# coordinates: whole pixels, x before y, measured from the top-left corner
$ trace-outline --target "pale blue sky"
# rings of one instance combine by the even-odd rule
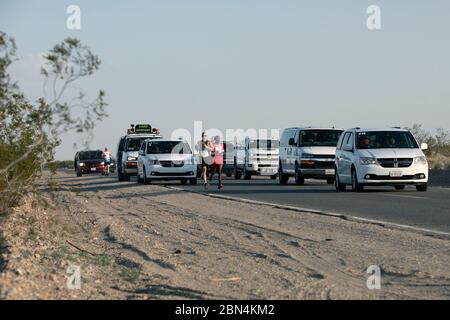
[[[92,94],[101,87],[106,90],[110,116],[95,131],[94,147],[110,146],[114,151],[119,137],[130,123],[149,122],[161,128],[163,134],[168,135],[176,128],[193,129],[193,120],[203,120],[205,127],[226,128],[282,128],[299,125],[333,125],[345,128],[355,126],[379,127],[389,125],[408,126],[417,121],[429,130],[438,127],[450,128],[450,0],[415,1],[411,0],[368,1],[364,0],[294,1],[281,0],[203,1],[34,1],[0,0],[0,29],[15,37],[23,61],[13,68],[13,74],[27,94],[33,98],[42,95],[42,81],[38,74],[39,55],[67,36],[78,37],[101,57],[103,63],[99,72],[92,78],[79,84]],[[382,30],[373,32],[366,29],[366,8],[372,4],[380,5],[382,12]],[[66,30],[66,7],[71,4],[80,5],[82,12],[82,31]],[[70,159],[73,155],[73,136],[65,136],[57,154],[57,159]]]

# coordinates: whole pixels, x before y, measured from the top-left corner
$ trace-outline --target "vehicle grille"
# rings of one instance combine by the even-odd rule
[[[383,180],[387,181],[406,180],[417,180],[421,179],[420,174],[412,175],[406,175],[399,177],[393,177],[385,175],[377,175],[371,174],[369,179],[366,180]]]
[[[182,167],[184,165],[184,161],[175,161],[177,162],[171,161],[160,161],[161,166],[164,167]]]
[[[334,165],[335,165],[334,161],[314,161],[314,163],[306,163],[302,162],[301,164],[301,168],[310,169],[334,169]]]
[[[156,176],[171,177],[186,176],[193,175],[193,172],[158,172],[154,171],[153,170],[152,175]]]
[[[314,153],[313,158],[318,159],[334,159],[335,157],[335,155],[315,155]]]
[[[137,162],[127,162],[126,164],[126,168],[135,169],[137,168]]]
[[[263,168],[265,168],[270,167],[268,168],[273,167],[275,166],[272,164],[258,164],[258,167]]]
[[[413,162],[413,158],[380,158],[378,159],[377,159],[380,165],[381,166],[385,168],[406,168],[411,166]]]

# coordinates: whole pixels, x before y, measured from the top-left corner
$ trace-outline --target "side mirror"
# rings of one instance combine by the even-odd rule
[[[144,155],[144,152],[141,150],[139,150],[138,154],[142,156]]]
[[[295,139],[294,138],[290,138],[288,142],[289,145],[291,146],[295,146],[296,144],[295,143]]]
[[[421,143],[421,150],[427,150],[428,148],[428,144],[426,143]]]
[[[353,152],[353,147],[349,145],[344,145],[343,148],[344,151]]]

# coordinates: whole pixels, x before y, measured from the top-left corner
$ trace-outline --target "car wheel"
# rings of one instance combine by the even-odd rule
[[[191,178],[189,181],[190,184],[192,185],[196,185],[197,183],[197,178]]]
[[[82,172],[81,171],[77,171],[77,177],[82,177]]]
[[[146,185],[151,184],[151,180],[147,178],[147,176],[146,171],[144,166],[143,168],[143,181],[144,185]]]
[[[123,173],[122,172],[120,168],[118,170],[118,181],[124,181]]]
[[[181,179],[180,181],[182,185],[186,185],[187,183],[187,179]]]
[[[353,167],[352,170],[352,191],[355,192],[359,192],[363,191],[364,187],[363,185],[359,184],[357,177],[356,171]]]
[[[226,173],[226,177],[231,177],[232,176],[232,172],[228,171]]]
[[[137,183],[140,184],[141,184],[145,181],[142,180],[144,179],[140,177],[142,176],[139,175],[139,172],[137,178]]]
[[[331,185],[335,183],[335,178],[328,178],[326,179],[327,183],[327,184]]]
[[[416,190],[420,192],[426,192],[427,190],[428,185],[427,184],[424,184],[420,185],[416,185]]]
[[[395,186],[395,189],[398,190],[405,190],[405,185],[399,185]]]
[[[123,181],[130,181],[130,175],[125,172],[123,174]]]
[[[279,171],[278,175],[279,179],[279,184],[284,185],[286,185],[287,184],[289,179],[289,175],[283,173],[281,163],[280,161],[279,166]]]
[[[335,177],[334,181],[336,190],[339,191],[345,191],[346,189],[346,184],[341,183],[339,177],[338,172],[337,174],[337,170],[335,170],[336,174],[335,172]]]
[[[304,177],[302,176],[301,171],[298,167],[298,164],[296,164],[295,169],[295,183],[298,185],[304,185],[305,181]]]
[[[270,178],[272,180],[276,180],[277,179],[277,175],[271,175]]]
[[[235,163],[234,170],[234,178],[237,180],[241,179],[242,175],[242,172],[237,169],[237,165]]]
[[[244,165],[244,174],[243,172],[244,176],[245,181],[246,180],[250,180],[251,178],[251,174],[248,173],[246,167],[245,163]]]

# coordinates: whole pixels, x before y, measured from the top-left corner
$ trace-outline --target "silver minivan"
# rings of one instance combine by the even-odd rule
[[[302,186],[307,178],[324,179],[330,184],[333,184],[335,175],[334,165],[336,146],[343,130],[332,127],[331,128],[315,127],[295,127],[285,129],[282,134],[280,141],[279,158],[279,180],[280,184],[287,184],[290,177],[295,177],[295,183]]]

